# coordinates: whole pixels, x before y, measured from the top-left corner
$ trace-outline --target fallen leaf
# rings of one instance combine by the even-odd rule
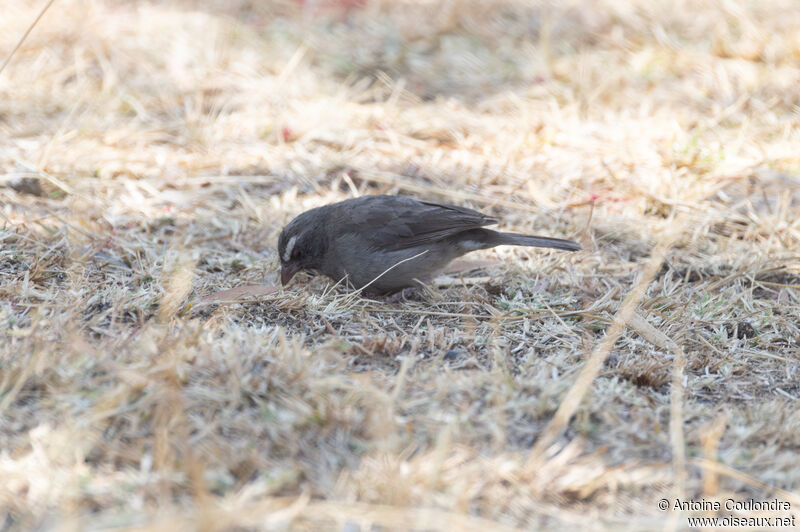
[[[212,293],[200,298],[199,302],[203,303],[225,301],[237,301],[267,295],[278,291],[278,287],[271,285],[244,285]]]

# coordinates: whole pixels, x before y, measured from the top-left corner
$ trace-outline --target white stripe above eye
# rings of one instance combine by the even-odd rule
[[[297,236],[292,236],[287,243],[287,244],[282,257],[283,261],[286,262],[290,261],[293,249],[297,239]]]

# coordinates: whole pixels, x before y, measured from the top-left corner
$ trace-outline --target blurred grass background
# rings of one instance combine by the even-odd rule
[[[392,2],[365,0],[222,2],[59,0],[53,4],[0,76],[0,497],[1,529],[464,530],[601,527],[639,529],[686,525],[685,515],[657,509],[658,499],[785,499],[799,513],[800,290],[800,14],[794,1],[738,1]],[[397,193],[467,205],[499,216],[503,228],[579,239],[586,250],[575,255],[507,248],[479,253],[430,292],[398,305],[356,298],[316,277],[276,291],[276,235],[290,218],[308,208],[364,193]],[[577,407],[574,419],[543,455],[530,454],[659,241],[675,240],[637,310],[640,320],[624,331]],[[45,4],[7,1],[0,19],[0,57],[6,58]]]

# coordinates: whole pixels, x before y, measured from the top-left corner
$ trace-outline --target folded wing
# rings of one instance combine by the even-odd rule
[[[344,229],[363,233],[373,248],[389,251],[396,251],[425,245],[464,231],[497,223],[497,220],[474,210],[456,206],[417,201],[410,198],[394,196],[365,196],[354,200]]]

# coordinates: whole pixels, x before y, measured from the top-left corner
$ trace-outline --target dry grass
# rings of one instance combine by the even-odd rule
[[[658,511],[661,497],[783,499],[800,511],[800,325],[800,14],[794,2],[510,2],[128,2],[64,0],[55,3],[0,75],[0,506],[0,529],[406,530],[466,530],[599,527],[640,529],[686,525],[685,515]],[[285,222],[304,209],[363,193],[399,193],[469,205],[499,216],[506,228],[580,239],[586,250],[575,255],[504,247],[470,257],[483,261],[402,304],[363,299],[315,277],[276,291],[276,236]],[[43,5],[11,0],[0,18],[0,56],[6,57]]]

